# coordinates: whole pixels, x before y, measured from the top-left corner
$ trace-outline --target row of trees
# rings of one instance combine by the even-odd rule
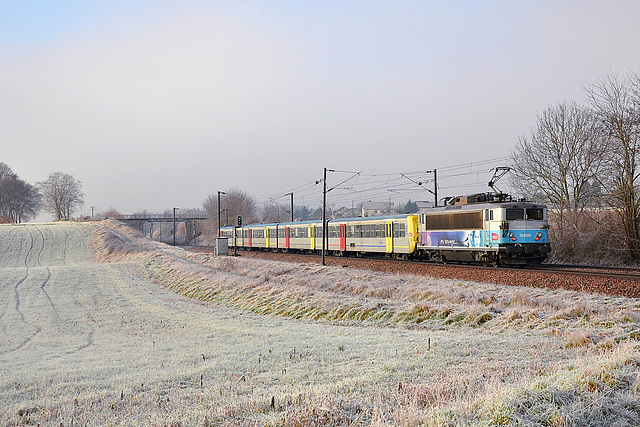
[[[0,222],[19,223],[35,218],[41,210],[53,214],[57,220],[68,220],[72,212],[83,205],[82,183],[70,175],[62,172],[51,173],[46,180],[38,182],[34,185],[28,183],[17,176],[7,164],[0,162]]]
[[[549,108],[539,114],[529,136],[522,136],[512,153],[515,173],[512,183],[525,197],[547,203],[552,209],[550,217],[553,221],[552,232],[555,256],[559,259],[572,261],[601,260],[605,257],[615,257],[607,261],[640,262],[640,192],[638,188],[640,173],[640,75],[632,73],[621,76],[610,74],[582,85],[587,103],[565,102]]]

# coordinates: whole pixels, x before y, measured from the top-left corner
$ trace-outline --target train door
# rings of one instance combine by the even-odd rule
[[[287,248],[287,250],[290,246],[290,227],[285,227],[285,248]]]
[[[274,230],[275,246],[276,250],[276,252],[279,247],[279,227],[276,223]]]
[[[315,237],[316,235],[315,231],[315,227],[316,226],[312,225],[310,227],[309,233],[310,231],[310,250],[315,250],[316,246],[316,241]]]
[[[252,229],[249,228],[247,231],[248,231],[248,247],[252,248]]]
[[[340,224],[340,249],[341,251],[345,251],[346,249],[346,224]]]
[[[269,231],[269,227],[265,227],[265,247],[268,248],[269,248],[269,235],[270,235]]]
[[[498,209],[486,209],[484,213],[483,232],[483,237],[482,245],[491,247],[499,245],[502,240],[501,236],[503,234],[504,223],[500,222],[498,217],[500,212]],[[508,233],[508,226],[506,230]]]
[[[393,251],[393,223],[391,222],[386,222],[385,225],[386,250],[386,253],[392,253]]]

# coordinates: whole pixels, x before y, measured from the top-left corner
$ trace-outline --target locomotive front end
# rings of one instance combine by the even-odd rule
[[[507,203],[495,210],[494,224],[491,228],[491,238],[492,244],[497,244],[500,248],[500,260],[502,264],[517,265],[538,264],[546,260],[551,249],[548,236],[547,208],[543,205],[527,202],[518,202],[516,203]]]

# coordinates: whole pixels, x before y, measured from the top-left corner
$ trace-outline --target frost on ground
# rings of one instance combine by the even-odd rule
[[[0,418],[2,425],[28,424],[57,425],[330,425],[636,425],[640,423],[639,382],[640,301],[630,299],[396,275],[307,264],[286,264],[242,257],[215,257],[187,252],[148,240],[114,221],[97,224],[50,224],[0,226]]]

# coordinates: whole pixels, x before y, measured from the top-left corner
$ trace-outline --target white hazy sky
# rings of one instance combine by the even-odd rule
[[[0,160],[29,182],[44,180],[50,172],[63,171],[83,182],[86,215],[94,205],[97,213],[113,207],[124,213],[199,207],[207,195],[235,186],[263,200],[321,178],[323,167],[372,173],[392,173],[445,167],[507,157],[520,136],[529,132],[541,110],[559,102],[585,99],[580,84],[611,72],[620,74],[640,71],[640,2],[636,0],[434,1],[124,1],[35,1],[7,0],[0,3]]]

